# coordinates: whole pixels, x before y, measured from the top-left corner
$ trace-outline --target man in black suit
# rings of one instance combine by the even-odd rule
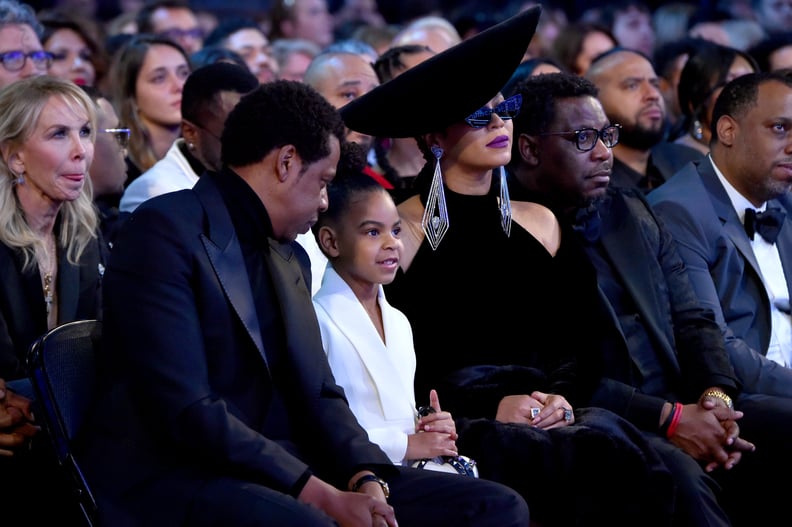
[[[573,225],[590,260],[581,262],[581,269],[590,264],[596,269],[604,313],[592,313],[591,317],[602,317],[602,334],[591,335],[592,353],[603,353],[605,368],[603,379],[591,403],[619,413],[641,428],[677,478],[677,522],[681,525],[729,525],[737,518],[749,525],[765,525],[762,514],[778,514],[774,507],[756,507],[756,501],[743,498],[752,488],[772,497],[775,489],[756,484],[758,475],[789,465],[782,441],[789,442],[790,405],[787,399],[772,396],[748,397],[742,392],[724,347],[723,335],[711,309],[703,307],[692,288],[685,266],[669,233],[657,219],[642,193],[638,189],[609,188],[613,147],[619,138],[597,97],[597,88],[585,79],[560,73],[529,78],[517,90],[523,97],[523,108],[516,120],[510,192],[514,199],[532,199],[550,206],[562,222]],[[758,446],[754,453],[752,443],[740,438],[741,431]],[[718,493],[722,484],[726,494]]]
[[[315,90],[297,82],[278,81],[264,85],[242,98],[227,120],[222,139],[223,172],[205,173],[194,188],[153,198],[138,208],[120,234],[105,275],[105,349],[98,406],[83,441],[81,455],[105,524],[158,526],[359,525],[400,525],[528,525],[527,504],[509,488],[487,481],[394,466],[357,423],[329,370],[311,300],[307,254],[293,240],[308,230],[327,203],[326,185],[333,179],[345,132],[339,114]]]

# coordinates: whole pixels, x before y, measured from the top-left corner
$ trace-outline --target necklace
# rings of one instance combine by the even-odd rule
[[[46,308],[46,312],[49,319],[53,311],[53,306],[55,294],[55,277],[57,270],[57,259],[55,237],[50,233],[47,237],[37,253],[38,264],[42,282],[42,286]]]

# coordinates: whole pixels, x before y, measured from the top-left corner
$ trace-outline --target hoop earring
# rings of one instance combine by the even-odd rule
[[[499,178],[499,193],[498,206],[501,217],[501,225],[507,237],[510,237],[510,233],[512,220],[512,212],[506,175],[505,169],[502,165],[499,169],[500,173]]]
[[[447,210],[440,164],[440,160],[443,154],[443,150],[439,147],[432,145],[431,150],[436,160],[433,178],[427,199],[426,207],[422,219],[421,223],[423,230],[432,249],[436,250],[447,231],[450,225]]]

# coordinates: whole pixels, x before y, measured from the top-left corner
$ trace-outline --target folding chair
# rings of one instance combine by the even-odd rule
[[[72,442],[77,435],[93,402],[96,383],[95,350],[100,345],[102,325],[98,320],[82,320],[64,324],[49,331],[32,344],[27,359],[28,372],[35,392],[37,417],[51,441],[56,459],[62,471],[75,503],[87,526],[93,526],[96,522],[96,503],[77,461],[72,452]]]

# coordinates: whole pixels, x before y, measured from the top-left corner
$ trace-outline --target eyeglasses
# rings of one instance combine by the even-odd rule
[[[600,131],[594,128],[587,128],[571,131],[539,133],[540,136],[545,136],[556,135],[561,136],[570,141],[575,142],[577,149],[583,152],[587,152],[593,149],[600,138],[607,148],[612,148],[618,144],[621,125],[616,124],[602,128]]]
[[[179,39],[190,37],[194,39],[199,40],[204,38],[204,32],[202,28],[196,27],[197,28],[188,29],[172,28],[161,32],[158,36],[170,39],[176,41],[181,40]]]
[[[125,148],[128,146],[130,135],[130,129],[126,128],[108,128],[101,131],[105,133],[111,134],[118,143],[121,148]]]
[[[518,115],[522,102],[522,97],[519,93],[499,103],[493,108],[484,107],[478,110],[469,116],[465,118],[466,123],[474,128],[480,128],[486,126],[490,123],[493,114],[497,115],[504,121],[512,119]]]
[[[45,70],[51,65],[52,59],[52,54],[46,51],[40,50],[26,53],[21,50],[12,50],[0,54],[0,62],[7,71],[15,72],[23,69],[28,58],[31,60],[37,70]]]

